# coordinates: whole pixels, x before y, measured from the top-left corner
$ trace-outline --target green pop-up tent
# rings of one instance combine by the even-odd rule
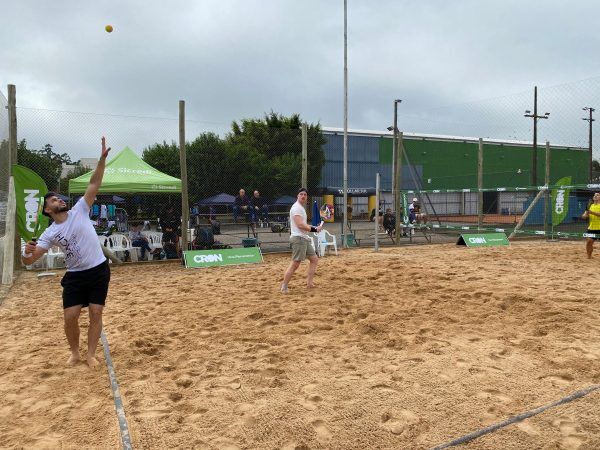
[[[165,174],[157,170],[145,162],[127,146],[122,151],[107,162],[101,187],[99,193],[111,194],[122,193],[154,193],[158,192],[175,193],[181,192],[181,180]],[[89,183],[92,171],[76,178],[69,180],[69,192],[73,194],[84,193]]]

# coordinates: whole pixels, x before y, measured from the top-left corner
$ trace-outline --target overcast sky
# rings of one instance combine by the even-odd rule
[[[77,157],[95,155],[96,134],[105,132],[119,146],[141,147],[157,140],[177,138],[177,121],[33,111],[39,109],[176,119],[179,99],[186,99],[189,138],[202,131],[227,132],[233,119],[261,116],[271,110],[285,114],[300,113],[305,120],[331,127],[343,127],[343,0],[289,0],[105,1],[99,2],[18,0],[3,4],[0,36],[0,91],[6,95],[6,84],[16,84],[20,110],[19,136],[39,146],[48,141]],[[534,84],[540,87],[540,109],[550,108],[551,118],[540,125],[540,138],[587,146],[587,123],[583,122],[581,106],[600,106],[600,70],[598,21],[600,2],[593,0],[453,0],[348,0],[349,128],[382,130],[392,123],[394,97],[402,99],[398,127],[407,132],[530,139],[531,120],[523,118],[523,110],[532,108]],[[110,35],[103,30],[107,23],[115,28]]]

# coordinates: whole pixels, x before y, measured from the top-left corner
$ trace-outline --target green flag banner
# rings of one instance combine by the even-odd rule
[[[201,268],[214,266],[233,265],[255,263],[262,263],[262,256],[259,247],[241,247],[243,248],[223,249],[183,251],[186,268]]]
[[[563,222],[563,221],[567,215],[569,207],[569,199],[570,189],[563,189],[559,187],[552,190],[551,193],[552,217],[552,226],[556,226]],[[569,186],[571,182],[571,176],[560,178],[556,183],[557,186]]]
[[[41,214],[44,195],[48,192],[44,180],[31,170],[25,167],[18,165],[13,165],[12,167],[15,189],[16,206],[17,216],[17,230],[23,240],[28,241],[34,237],[38,238],[48,225],[48,218]]]
[[[405,225],[409,223],[408,212],[408,203],[407,194],[406,192],[402,192],[402,208],[403,210],[402,221]]]

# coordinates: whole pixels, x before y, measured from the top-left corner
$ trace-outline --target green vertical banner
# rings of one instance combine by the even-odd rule
[[[38,237],[48,227],[48,218],[41,214],[42,208],[43,197],[47,192],[47,188],[44,180],[31,170],[25,167],[18,165],[13,165],[12,167],[15,189],[17,220],[16,228],[23,240],[28,241],[33,237]]]
[[[570,189],[564,189],[560,188],[553,189],[551,193],[552,217],[552,227],[556,226],[563,222],[568,213],[569,205],[569,199]],[[566,186],[571,184],[571,176],[560,178],[556,183],[557,186]]]
[[[401,194],[403,214],[402,216],[402,220],[403,224],[407,224],[409,222],[408,217],[408,205],[407,194],[403,191]]]

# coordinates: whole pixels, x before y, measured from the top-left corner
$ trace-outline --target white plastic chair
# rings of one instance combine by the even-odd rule
[[[41,258],[37,260],[37,261],[30,265],[29,265],[24,266],[29,270],[34,269],[47,269],[48,262],[47,261],[47,253],[44,253]],[[21,241],[21,254],[23,253],[25,248],[26,243],[22,238]],[[6,247],[5,250],[6,252]]]
[[[319,254],[322,258],[325,254],[327,247],[333,246],[336,256],[338,255],[336,237],[327,231],[323,229],[318,233],[316,235],[318,244],[317,245],[319,250]]]
[[[152,231],[143,231],[142,234],[148,239],[149,245],[152,250],[158,249],[162,249],[163,248],[162,243],[162,237],[163,233],[162,232]]]
[[[138,262],[138,254],[137,252],[139,248],[136,247],[132,247],[131,243],[128,237],[122,234],[115,233],[108,237],[109,241],[109,246],[111,250],[115,253],[128,251],[131,257],[132,262]]]
[[[58,268],[59,261],[64,266],[65,259],[65,255],[59,247],[53,246],[48,250],[47,255],[47,263],[48,269]]]

